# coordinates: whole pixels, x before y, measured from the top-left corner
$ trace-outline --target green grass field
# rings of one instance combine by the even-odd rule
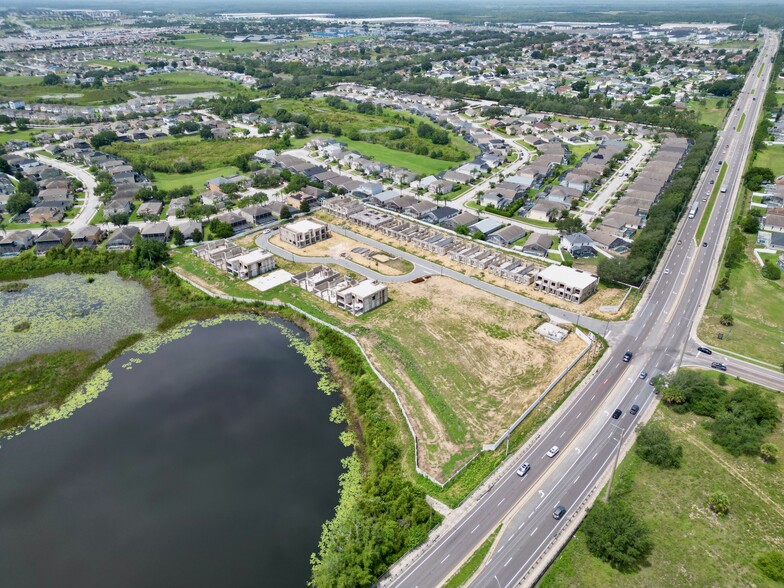
[[[132,66],[141,67],[143,65],[136,62],[123,62],[114,60],[104,59],[93,59],[88,62],[89,65],[94,65],[100,67],[112,69],[118,68],[127,68]]]
[[[768,145],[761,151],[756,154],[753,164],[754,166],[770,168],[777,176],[784,174],[784,145]]]
[[[679,415],[661,405],[654,416],[684,448],[682,468],[675,470],[661,470],[639,459],[633,449],[619,467],[619,474],[633,479],[631,491],[625,498],[630,506],[651,527],[654,549],[638,572],[620,572],[591,555],[587,550],[584,534],[579,529],[538,584],[539,588],[582,587],[626,587],[759,586],[772,587],[776,584],[762,575],[753,564],[759,553],[781,545],[784,526],[780,505],[784,502],[784,468],[781,463],[765,464],[757,457],[732,457],[710,441],[710,432],[701,426],[705,419],[693,414]],[[716,489],[725,492],[730,499],[730,514],[719,519],[707,506],[707,496]],[[784,435],[780,426],[767,440],[781,447]],[[784,401],[780,395],[779,405],[784,409]]]
[[[695,240],[697,244],[701,243],[703,236],[708,224],[712,210],[722,185],[723,179],[727,170],[727,162],[723,163],[718,176],[717,179],[701,217],[698,228],[695,234]],[[698,194],[698,202],[701,201],[702,196]]]
[[[478,153],[478,149],[453,133],[449,133],[450,141],[447,145],[435,145],[429,140],[416,136],[419,123],[434,124],[424,118],[388,109],[370,114],[357,112],[354,108],[339,109],[331,107],[323,100],[301,99],[280,99],[261,102],[260,115],[275,116],[278,110],[282,108],[293,114],[305,115],[314,123],[340,127],[342,134],[337,140],[351,144],[353,148],[387,163],[407,167],[406,163],[413,165],[422,173],[432,173],[455,166],[474,157]],[[408,134],[395,140],[388,134],[395,129],[405,130]],[[433,159],[428,156],[437,151],[441,153],[438,159]],[[414,155],[424,149],[427,155]]]
[[[741,114],[741,117],[736,128],[736,131],[739,132],[741,131],[746,118],[746,114],[745,112]]]
[[[193,255],[191,246],[177,249],[172,251],[170,265],[174,267],[179,267],[213,287],[231,296],[257,299],[261,299],[261,292],[242,281],[230,278],[228,274],[207,263]]]
[[[730,275],[730,288],[719,296],[711,294],[699,330],[700,337],[706,342],[729,351],[752,357],[771,364],[780,365],[784,362],[784,331],[781,326],[784,315],[784,284],[780,281],[771,281],[762,277],[759,265],[747,248],[747,254],[739,267],[733,269]],[[719,325],[720,316],[727,313],[733,314],[734,324],[732,328]],[[717,340],[718,333],[724,333],[724,340]]]
[[[721,127],[727,112],[726,101],[728,100],[715,97],[708,97],[704,99],[705,104],[700,103],[704,101],[693,101],[689,103],[689,108],[696,112],[700,123],[710,125],[717,128]],[[718,105],[720,101],[723,105],[721,108]]]
[[[196,50],[243,54],[280,49],[311,46],[321,44],[331,44],[363,40],[369,37],[358,36],[341,38],[309,37],[299,40],[283,43],[236,42],[217,35],[209,35],[197,33],[185,34],[183,39],[178,39],[174,41],[175,46]]]
[[[575,164],[581,160],[586,154],[596,149],[596,143],[588,143],[590,144],[568,145],[569,150],[572,154],[572,158]]]
[[[238,172],[238,168],[234,166],[223,166],[186,174],[175,174],[155,173],[154,184],[162,189],[169,190],[186,185],[192,185],[197,194],[205,190],[204,183],[213,178],[220,176],[230,175]]]
[[[383,145],[339,137],[339,141],[345,143],[350,150],[354,150],[372,159],[392,166],[404,168],[421,175],[433,175],[454,167],[457,163],[435,159],[425,156],[389,148]]]
[[[103,86],[99,88],[63,84],[48,86],[42,85],[42,77],[18,77],[0,76],[0,101],[21,100],[28,102],[40,101],[79,105],[113,104],[123,102],[131,98],[130,91],[146,95],[174,95],[207,92],[230,92],[243,90],[248,91],[244,86],[226,79],[197,72],[182,71],[141,77],[133,81]]]

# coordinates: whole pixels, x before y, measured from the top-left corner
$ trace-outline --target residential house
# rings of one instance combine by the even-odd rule
[[[144,239],[166,242],[170,239],[171,228],[168,222],[164,221],[147,223],[141,230],[141,238]]]
[[[475,224],[480,220],[478,216],[469,212],[461,212],[456,215],[441,221],[440,225],[445,228],[450,230],[454,230],[461,226],[469,227]]]
[[[447,206],[435,208],[421,215],[421,220],[436,225],[442,224],[444,222],[457,216],[460,212],[458,209]]]
[[[72,238],[72,247],[79,249],[84,248],[94,249],[102,241],[105,236],[105,232],[99,227],[92,225],[88,225],[82,227],[75,232]]]
[[[281,227],[280,237],[282,241],[295,245],[297,247],[307,247],[330,237],[329,229],[326,224],[308,219],[302,219]]]
[[[553,242],[553,238],[549,234],[543,233],[533,232],[523,246],[523,252],[541,257],[547,257],[550,248]]]
[[[105,248],[108,250],[127,250],[132,248],[134,237],[140,233],[140,229],[135,226],[121,226],[114,231],[105,241]]]
[[[31,248],[34,246],[34,237],[32,232],[28,230],[18,230],[4,234],[0,240],[0,256],[13,256]]]
[[[35,240],[35,245],[36,253],[43,253],[58,246],[67,246],[71,240],[71,232],[66,228],[53,228],[43,231]]]
[[[227,260],[226,266],[227,272],[243,280],[251,278],[275,269],[276,265],[274,256],[270,253],[261,249],[254,249]]]
[[[561,248],[565,249],[568,253],[574,257],[593,256],[595,252],[591,238],[584,233],[575,233],[571,234],[561,236],[560,244]]]
[[[535,289],[575,303],[581,303],[596,291],[599,280],[598,276],[585,271],[561,265],[552,265],[539,271],[534,284]]]
[[[488,242],[505,247],[510,247],[517,241],[523,238],[527,234],[525,230],[516,225],[509,225],[495,232],[487,238]]]
[[[269,209],[261,205],[254,204],[239,210],[239,214],[243,216],[247,222],[256,226],[263,224],[269,223],[274,221],[272,213]]]
[[[29,222],[38,224],[43,223],[57,223],[62,222],[65,216],[65,213],[63,209],[58,207],[44,206],[40,206],[29,209],[26,213],[29,219]]]

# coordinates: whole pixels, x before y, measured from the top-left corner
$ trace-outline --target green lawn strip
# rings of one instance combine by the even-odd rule
[[[741,116],[738,124],[736,128],[736,132],[740,132],[742,128],[745,121],[746,115],[745,111]]]
[[[781,536],[782,520],[780,513],[739,480],[737,472],[780,504],[783,481],[781,464],[765,464],[758,458],[734,458],[710,441],[710,433],[701,425],[707,419],[691,414],[679,415],[662,405],[657,410],[655,417],[683,447],[684,456],[681,469],[663,470],[642,461],[632,449],[619,468],[618,478],[632,479],[630,491],[622,498],[650,527],[654,546],[652,552],[637,572],[620,572],[588,553],[583,532],[579,529],[537,585],[542,588],[569,587],[603,587],[716,586],[729,584],[749,586],[773,586],[754,566],[755,558]],[[707,496],[716,489],[725,492],[730,499],[730,514],[719,518],[707,508]],[[769,440],[780,445],[782,436],[780,426]],[[733,471],[715,459],[714,454],[720,456]],[[693,442],[696,437],[708,450]]]
[[[196,194],[205,191],[205,182],[211,179],[221,176],[228,176],[239,172],[238,168],[234,166],[223,166],[199,171],[187,174],[169,174],[158,172],[155,173],[153,183],[162,189],[169,190],[186,185],[192,185]]]
[[[486,540],[471,556],[461,567],[443,586],[443,588],[460,588],[472,577],[484,560],[501,528],[500,524],[491,535]]]
[[[727,162],[723,163],[716,181],[700,220],[698,228],[695,234],[695,243],[700,244],[709,221],[712,210],[714,206],[724,178],[727,168]],[[697,202],[700,202],[701,198],[698,193]]]
[[[0,144],[4,144],[10,141],[24,141],[31,142],[33,136],[45,131],[45,129],[27,129],[22,131],[6,132],[0,132]]]
[[[233,279],[226,273],[197,257],[192,252],[192,247],[176,249],[171,252],[171,266],[181,268],[188,273],[201,279],[230,296],[246,298],[261,299],[261,292],[255,288],[240,280]]]
[[[590,143],[588,144],[575,144],[577,145],[568,144],[567,146],[572,155],[572,160],[573,158],[575,164],[581,160],[586,154],[591,152],[596,149],[597,145],[594,143]]]

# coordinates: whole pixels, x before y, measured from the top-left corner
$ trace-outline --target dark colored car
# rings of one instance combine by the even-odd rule
[[[632,358],[633,356],[632,352],[628,351],[624,354],[623,359],[624,362],[629,362]]]
[[[702,245],[702,247],[708,247],[708,242],[703,242]]]
[[[699,347],[696,349],[700,352],[710,355],[712,354],[712,350],[708,349],[710,348],[703,347]]]
[[[554,509],[553,514],[553,518],[557,520],[561,519],[566,512],[566,508],[561,505],[559,505]]]
[[[726,371],[727,370],[727,366],[722,363],[718,362],[712,362],[711,367],[722,371]]]
[[[639,406],[635,404],[630,408],[629,413],[632,415],[636,415],[639,411]]]
[[[619,409],[617,409],[613,412],[612,417],[612,418],[617,420],[618,419],[621,417],[622,413],[623,412]]]

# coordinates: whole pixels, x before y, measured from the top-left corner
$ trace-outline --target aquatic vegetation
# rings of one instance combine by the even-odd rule
[[[28,284],[24,282],[8,282],[0,284],[0,292],[9,293],[15,292],[19,292],[23,290],[28,287]]]
[[[29,321],[23,321],[19,323],[18,323],[13,326],[13,331],[18,333],[19,332],[25,331],[29,329],[31,325]]]
[[[158,322],[147,290],[136,282],[122,279],[115,273],[95,275],[92,283],[87,283],[84,276],[57,274],[23,281],[25,288],[3,293],[0,308],[0,365],[38,354],[64,349],[83,349],[93,351],[100,355],[117,341],[132,334],[152,330]],[[26,322],[29,328],[15,328]]]

